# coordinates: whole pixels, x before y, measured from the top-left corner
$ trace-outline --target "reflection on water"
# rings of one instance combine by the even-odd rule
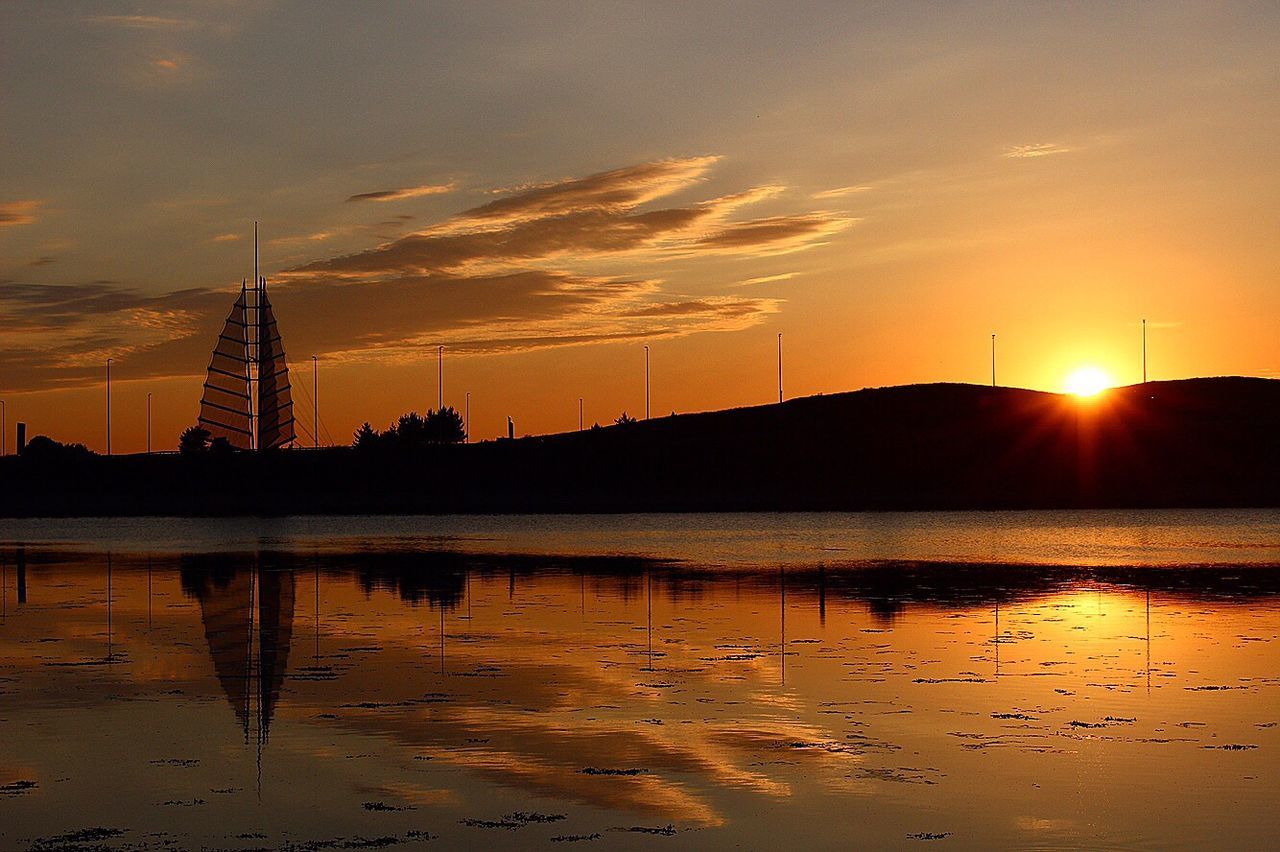
[[[1280,822],[1272,806],[1277,754],[1280,571],[1271,565],[1063,566],[887,559],[754,565],[729,557],[708,565],[669,548],[663,556],[498,551],[406,542],[398,532],[386,537],[217,551],[97,551],[87,545],[9,544],[0,554],[0,848],[319,848],[532,845],[758,847],[775,837],[801,849],[909,845],[1132,847],[1269,846]]]

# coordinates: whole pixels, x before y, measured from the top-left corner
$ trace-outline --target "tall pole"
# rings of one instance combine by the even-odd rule
[[[148,392],[146,397],[147,405],[147,441],[146,450],[149,455],[152,451],[152,393]]]
[[[992,332],[991,339],[991,379],[992,387],[996,388],[996,334]]]
[[[313,393],[312,397],[313,405],[313,447],[319,448],[318,440],[319,436],[318,429],[318,356],[312,355],[313,367]]]
[[[580,397],[578,401],[579,401],[579,407],[578,430],[581,431],[583,430],[583,398]]]
[[[784,401],[783,390],[783,377],[782,354],[782,334],[780,331],[777,336],[778,364],[778,395],[780,404]]]
[[[1147,383],[1147,321],[1144,317],[1142,321],[1142,353],[1143,375],[1143,384]]]
[[[465,395],[465,442],[469,444],[470,432],[470,400],[471,392],[467,391]]]
[[[106,358],[106,454],[111,456],[111,399],[110,378],[111,358]]]
[[[438,348],[438,401],[437,410],[442,410],[443,406],[443,378],[442,363],[443,347],[441,344]]]
[[[4,401],[0,399],[0,456],[7,455],[7,414]]]
[[[649,345],[644,345],[645,357],[645,419],[650,419],[650,378],[649,355]]]

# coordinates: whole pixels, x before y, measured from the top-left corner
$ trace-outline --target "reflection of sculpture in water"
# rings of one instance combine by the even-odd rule
[[[291,571],[264,570],[256,567],[208,569],[192,564],[183,567],[183,584],[186,591],[198,599],[207,642],[217,678],[248,740],[253,731],[260,743],[265,742],[284,681],[291,639],[295,597],[295,577]]]

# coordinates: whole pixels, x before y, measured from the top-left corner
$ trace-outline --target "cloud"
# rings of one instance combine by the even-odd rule
[[[727,223],[726,218],[745,207],[777,197],[782,187],[768,185],[679,207],[645,210],[639,207],[697,183],[718,159],[711,157],[664,160],[605,172],[583,178],[538,185],[464,212],[440,224],[401,237],[368,250],[306,264],[285,273],[294,282],[333,276],[353,281],[375,279],[384,275],[478,272],[556,260],[576,262],[624,255],[638,262],[661,260],[700,251],[764,254],[801,247],[847,227],[853,220],[827,212]]]
[[[793,272],[788,272],[771,275],[749,278],[741,282],[738,286],[746,286],[769,283],[793,279],[799,273]]]
[[[56,261],[56,257],[46,255],[31,261],[27,264],[30,267],[38,267],[52,264]]]
[[[387,202],[439,194],[447,194],[457,188],[453,182],[446,184],[428,184],[397,189],[376,191],[357,194],[347,198],[347,202],[373,201],[380,202]]]
[[[27,199],[8,202],[0,202],[0,227],[18,225],[29,224],[36,221],[35,213],[42,205],[43,201]]]
[[[846,228],[856,220],[822,212],[798,215],[774,217],[732,224],[723,229],[698,239],[697,248],[721,251],[746,252],[757,255],[779,253],[808,247],[825,238]]]
[[[833,198],[842,197],[853,194],[869,191],[871,187],[867,185],[849,185],[830,189],[814,193],[811,198],[818,200],[823,200]]]
[[[1070,152],[1075,149],[1053,143],[1037,143],[1010,147],[1003,156],[1007,158],[1035,158]]]
[[[83,18],[87,23],[131,29],[176,31],[193,29],[199,26],[199,22],[185,19],[145,15],[98,15]]]
[[[780,299],[718,293],[673,295],[662,279],[664,264],[706,256],[748,258],[803,250],[820,245],[855,220],[826,211],[772,211],[775,215],[751,217],[747,211],[762,204],[785,204],[785,187],[770,184],[665,206],[657,202],[703,183],[718,157],[661,160],[528,187],[362,250],[310,260],[275,275],[270,286],[288,351],[317,353],[352,364],[419,361],[434,344],[445,343],[455,352],[498,353],[739,330],[756,325],[781,309]],[[234,291],[189,290],[152,297],[118,285],[95,283],[59,287],[21,283],[0,290],[0,354],[15,390],[97,382],[99,361],[113,356],[121,378],[197,375],[207,366],[208,352],[233,299]],[[317,247],[335,235],[357,238],[361,229],[336,225],[304,236],[283,238],[297,245]],[[210,238],[218,243],[238,238],[228,232]]]
[[[212,242],[227,242],[241,240],[242,235],[235,233],[223,233],[210,238]]]

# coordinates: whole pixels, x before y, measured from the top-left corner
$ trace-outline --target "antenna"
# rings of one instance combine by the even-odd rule
[[[991,339],[991,363],[992,387],[996,388],[996,334],[992,332]]]
[[[254,226],[254,273],[255,283],[258,279],[259,275],[259,259],[258,236],[258,223],[255,219]]]

